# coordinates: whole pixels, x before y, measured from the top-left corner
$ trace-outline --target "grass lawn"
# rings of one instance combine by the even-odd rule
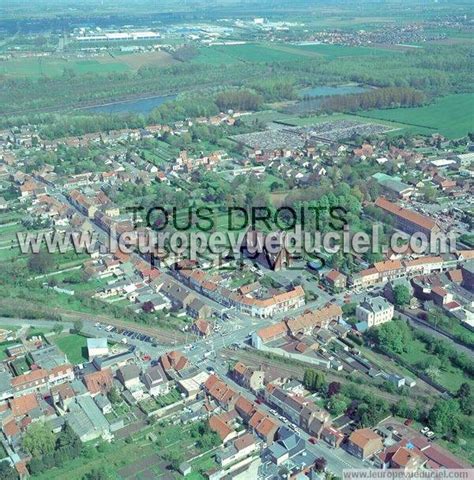
[[[87,338],[81,335],[75,334],[68,334],[66,335],[61,335],[53,339],[53,341],[59,348],[62,351],[66,354],[70,362],[77,364],[82,363],[88,360],[87,351]]]
[[[231,281],[229,285],[230,288],[233,289],[239,288],[242,286],[247,285],[256,281],[256,276],[251,272],[246,271],[244,272],[236,272]]]
[[[19,357],[12,361],[11,364],[13,368],[13,369],[17,375],[21,375],[29,371],[29,366],[25,359],[25,357]]]
[[[462,383],[466,382],[470,383],[473,388],[474,386],[474,382],[464,376],[463,372],[458,368],[454,366],[449,362],[445,362],[440,369],[440,374],[436,381],[452,392],[457,391]],[[402,358],[414,366],[419,362],[424,361],[428,364],[429,360],[434,356],[426,351],[425,344],[415,338],[411,343],[410,351],[401,355]]]
[[[0,262],[4,261],[8,261],[17,258],[21,255],[21,253],[18,247],[9,247],[7,248],[0,248]]]
[[[19,343],[19,341],[8,341],[0,343],[0,361],[2,361],[8,358],[6,351],[7,348],[12,345]],[[3,328],[5,327],[0,327]]]
[[[192,470],[191,474],[185,476],[186,480],[200,480],[205,478],[202,473],[210,470],[214,468],[218,468],[218,465],[214,459],[214,453],[210,453],[202,456],[191,463]]]
[[[88,292],[94,292],[99,289],[105,287],[110,280],[110,278],[102,279],[92,279],[84,281],[82,277],[83,273],[82,269],[78,269],[73,271],[65,272],[50,276],[49,278],[53,279],[57,282],[59,287],[68,289],[72,290],[77,293]]]
[[[357,114],[360,116],[403,123],[409,126],[416,127],[428,128],[438,132],[449,138],[458,138],[464,136],[470,131],[474,130],[474,94],[467,93],[448,95],[436,100],[431,104],[423,107],[374,110]]]

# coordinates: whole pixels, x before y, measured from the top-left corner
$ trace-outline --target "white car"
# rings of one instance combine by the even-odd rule
[[[426,433],[430,431],[429,428],[430,427],[423,427],[420,431],[421,433],[425,435]]]
[[[433,433],[435,432],[429,431],[425,434],[427,438],[431,438],[434,437],[435,434]]]

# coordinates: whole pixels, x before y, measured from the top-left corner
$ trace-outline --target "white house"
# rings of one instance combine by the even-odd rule
[[[108,355],[109,351],[107,342],[107,338],[88,338],[87,341],[88,356],[89,360],[93,360],[95,357]]]
[[[392,320],[394,313],[394,306],[384,298],[381,295],[376,297],[366,297],[362,303],[356,307],[356,317],[359,322],[367,322],[368,328],[382,324]]]

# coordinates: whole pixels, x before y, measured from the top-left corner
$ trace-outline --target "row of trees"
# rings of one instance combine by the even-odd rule
[[[325,113],[340,112],[353,112],[361,110],[366,110],[378,108],[397,107],[409,107],[420,106],[426,102],[426,95],[421,91],[408,87],[389,87],[385,88],[374,89],[364,93],[349,95],[340,95],[330,96],[321,102],[320,107]]]

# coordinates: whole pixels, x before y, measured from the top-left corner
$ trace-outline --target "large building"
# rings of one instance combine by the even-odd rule
[[[420,232],[426,235],[429,241],[432,235],[440,231],[440,229],[434,220],[426,216],[420,214],[409,209],[406,209],[382,197],[379,197],[374,204],[393,217],[395,221],[395,227],[409,234],[412,234]]]
[[[394,306],[384,298],[380,296],[375,297],[367,297],[361,304],[356,307],[356,317],[359,322],[367,322],[367,326],[368,328],[382,324],[392,320],[394,313]]]

